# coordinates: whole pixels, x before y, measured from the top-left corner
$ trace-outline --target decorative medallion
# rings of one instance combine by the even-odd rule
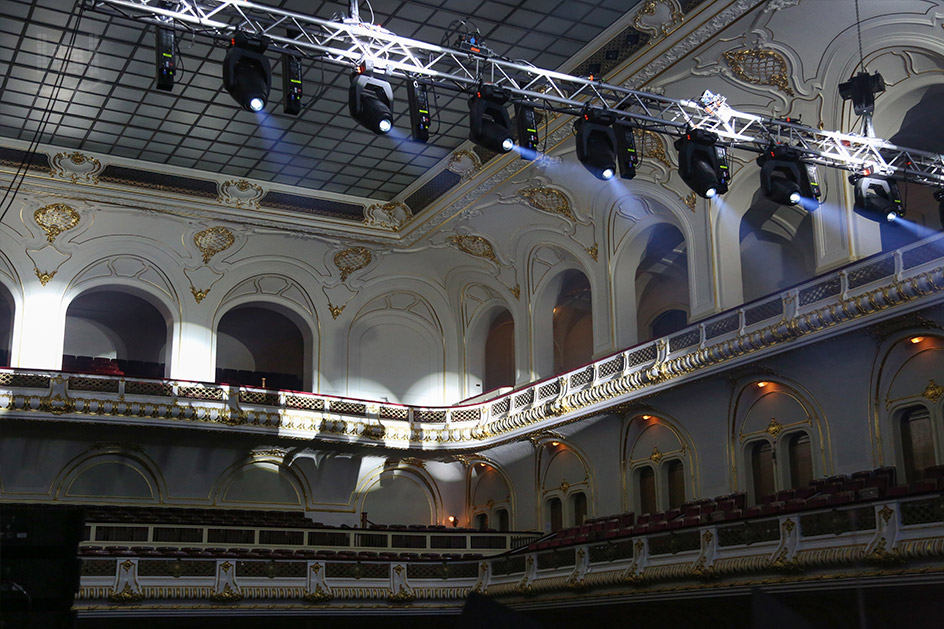
[[[241,209],[259,209],[259,200],[264,196],[265,192],[261,186],[246,180],[228,180],[218,185],[218,193],[217,202],[221,204],[228,205]]]
[[[58,235],[75,227],[80,222],[80,216],[76,210],[69,206],[61,203],[55,203],[39,209],[34,212],[34,220],[41,229],[46,233],[47,241],[51,244]]]
[[[42,286],[46,286],[53,278],[56,274],[55,270],[48,272],[43,272],[38,269],[34,267],[34,271]]]
[[[671,169],[671,164],[668,159],[666,154],[665,145],[661,137],[656,133],[652,131],[639,129],[635,129],[634,133],[636,145],[640,155],[645,158],[655,159],[663,163],[666,167]]]
[[[595,242],[592,246],[585,249],[594,261],[598,261],[598,254],[599,252],[598,247],[598,243]]]
[[[934,403],[944,395],[944,387],[937,385],[934,380],[930,380],[922,395],[924,397]]]
[[[633,25],[637,30],[652,34],[656,34],[660,33],[664,36],[668,35],[672,27],[681,23],[684,19],[684,15],[677,3],[673,0],[648,0],[636,14],[634,18]],[[661,21],[658,21],[657,15],[657,8],[661,5],[667,9],[668,16]],[[644,18],[656,17],[656,20],[648,20]]]
[[[133,603],[142,600],[144,597],[142,593],[133,590],[130,583],[125,583],[124,588],[119,592],[112,593],[109,597],[111,601],[119,603]]]
[[[62,152],[57,154],[50,160],[52,176],[64,179],[68,179],[75,183],[82,181],[95,185],[99,183],[98,175],[104,167],[97,158],[75,151],[71,153]]]
[[[494,248],[490,242],[481,236],[452,235],[447,238],[451,242],[461,251],[470,255],[487,259],[497,264],[500,264],[494,252]]]
[[[235,243],[235,238],[232,232],[224,226],[216,226],[201,231],[194,235],[193,242],[201,252],[204,264],[208,263],[213,256],[231,247]]]
[[[405,204],[401,202],[392,202],[383,204],[374,204],[364,209],[365,217],[363,222],[369,226],[399,231],[413,216],[411,209]]]
[[[562,479],[561,485],[560,486],[560,490],[561,492],[566,494],[569,488],[570,488],[570,484],[565,480],[567,479]]]
[[[778,422],[775,418],[772,418],[769,423],[765,431],[773,437],[775,437],[781,432],[783,428],[782,424]]]
[[[337,319],[345,308],[346,304],[343,304],[339,306],[335,306],[329,302],[328,307],[333,319]]]
[[[737,78],[747,83],[755,85],[763,85],[775,87],[789,96],[794,96],[794,92],[789,84],[787,62],[782,54],[773,50],[757,49],[749,50],[727,51],[723,53],[723,57]]]
[[[463,149],[453,152],[447,165],[447,169],[465,179],[470,178],[479,171],[482,165],[481,159],[475,152]]]
[[[888,523],[894,513],[888,506],[889,505],[884,505],[882,509],[878,512],[880,516],[885,523]]]
[[[543,186],[534,188],[526,188],[519,190],[518,195],[525,200],[533,207],[540,210],[563,216],[572,221],[576,222],[577,220],[572,210],[568,199],[563,192],[555,188],[548,186]]]
[[[334,257],[334,264],[341,272],[341,280],[345,281],[352,273],[365,267],[372,261],[372,254],[366,247],[356,246],[339,252]]]
[[[649,458],[654,463],[658,463],[662,459],[663,455],[657,447],[653,447],[653,450]]]
[[[208,289],[199,290],[192,285],[191,286],[191,292],[195,300],[198,305],[207,296],[210,291],[209,287]]]

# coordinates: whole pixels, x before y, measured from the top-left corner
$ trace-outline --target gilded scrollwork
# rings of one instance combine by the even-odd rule
[[[929,383],[921,395],[932,402],[937,402],[944,394],[944,387],[937,385],[933,379],[929,381]]]
[[[53,243],[56,237],[62,233],[71,229],[77,226],[80,220],[80,215],[75,209],[68,205],[60,203],[55,203],[43,207],[35,211],[33,217],[35,222],[46,234],[46,238],[49,243]]]
[[[674,26],[680,24],[684,19],[684,14],[676,1],[672,0],[647,0],[634,16],[633,25],[637,30],[655,35],[667,36]],[[658,21],[658,9],[660,5],[666,9],[667,16],[662,21]],[[652,20],[646,18],[657,18]]]
[[[404,203],[400,202],[389,202],[374,204],[364,209],[365,217],[363,222],[368,226],[377,227],[394,231],[399,231],[413,216],[412,210]]]
[[[727,51],[723,53],[723,59],[737,78],[749,84],[775,87],[788,96],[794,96],[794,92],[789,83],[789,75],[787,61],[781,53],[773,50],[755,48],[746,50]]]
[[[454,152],[451,156],[446,168],[464,179],[472,178],[481,168],[482,164],[481,160],[475,152],[469,150],[461,149]]]
[[[34,272],[36,275],[42,286],[46,286],[54,277],[57,271],[56,270],[50,271],[41,271],[37,268],[34,268]]]
[[[99,182],[99,175],[103,168],[102,163],[96,158],[77,151],[71,153],[63,152],[58,153],[50,160],[52,176],[69,180],[73,183],[87,182],[96,186]]]
[[[494,251],[493,245],[486,239],[480,236],[472,236],[459,234],[455,234],[448,237],[448,241],[461,251],[472,256],[483,258],[500,265],[500,263]]]
[[[570,202],[566,195],[559,189],[549,186],[534,187],[524,188],[518,191],[518,195],[533,207],[540,210],[551,213],[560,215],[576,223],[577,219],[571,207]]]
[[[215,226],[196,233],[193,237],[193,241],[196,247],[200,250],[204,264],[208,263],[213,256],[230,248],[235,243],[235,237],[231,231],[225,227],[221,226]]]
[[[339,252],[335,255],[333,260],[335,265],[341,272],[341,280],[344,281],[353,273],[365,267],[371,263],[372,259],[372,255],[369,249],[361,246],[355,246]]]
[[[218,193],[217,202],[223,205],[227,205],[241,209],[259,209],[259,202],[265,193],[264,189],[257,184],[244,180],[228,180],[218,185]]]
[[[634,129],[635,142],[640,155],[644,158],[654,159],[664,164],[667,168],[671,168],[671,164],[668,159],[666,154],[665,145],[661,137],[656,133],[652,131],[640,129]]]

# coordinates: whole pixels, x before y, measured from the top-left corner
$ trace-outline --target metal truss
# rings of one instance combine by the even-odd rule
[[[484,82],[501,86],[517,101],[528,101],[534,108],[576,114],[588,107],[605,109],[632,126],[678,137],[694,127],[711,131],[729,146],[762,153],[772,142],[789,144],[801,151],[803,161],[865,174],[872,174],[944,188],[944,155],[898,146],[880,138],[822,130],[792,122],[735,111],[726,105],[723,98],[707,92],[696,100],[679,100],[608,84],[591,77],[572,76],[497,56],[484,51],[452,49],[398,36],[383,28],[354,19],[327,20],[240,0],[171,1],[163,0],[85,0],[85,8],[219,39],[230,39],[236,30],[267,36],[273,49],[352,68],[366,63],[376,75],[414,79],[455,90],[470,91]]]

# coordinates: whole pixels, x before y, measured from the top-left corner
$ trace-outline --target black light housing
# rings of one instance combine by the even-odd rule
[[[351,117],[364,127],[379,135],[388,133],[392,128],[392,112],[393,94],[390,84],[358,71],[352,77],[349,93],[349,109]]]
[[[839,85],[839,93],[843,100],[852,100],[856,115],[872,114],[874,110],[874,95],[885,91],[885,85],[883,77],[877,72],[871,75],[865,72],[860,72],[848,81]]]
[[[470,113],[469,120],[469,139],[478,145],[497,153],[506,153],[512,150],[514,143],[511,119],[505,107],[509,95],[499,87],[492,85],[483,85],[470,97],[469,104]]]
[[[232,40],[223,62],[223,79],[224,87],[237,103],[244,108],[251,111],[260,111],[265,107],[271,86],[271,69],[268,59],[263,55],[268,45],[268,40],[264,37],[237,32]]]
[[[539,137],[537,129],[538,124],[537,119],[537,113],[532,105],[525,103],[515,103],[515,114],[517,129],[517,133],[520,155],[522,159],[530,160],[534,160],[538,154]]]
[[[282,53],[282,60],[283,94],[283,113],[290,115],[296,115],[300,113],[303,93],[302,78],[302,67],[300,58],[292,54]]]
[[[855,200],[853,210],[862,217],[878,222],[893,222],[904,216],[904,209],[896,180],[870,176],[854,175],[849,178],[854,187],[854,196]]]
[[[576,132],[576,150],[578,159],[590,173],[600,180],[607,180],[612,179],[616,173],[617,137],[612,126],[616,119],[613,115],[598,109],[589,109],[584,111],[574,124]]]
[[[156,89],[168,91],[173,89],[176,71],[175,54],[175,30],[159,26],[156,27],[155,58]]]
[[[821,195],[815,165],[800,162],[801,153],[793,147],[777,144],[771,144],[762,155],[757,158],[757,163],[761,166],[760,177],[765,196],[782,205],[800,205],[809,211],[815,210],[818,206]]]
[[[726,148],[718,143],[716,134],[700,129],[687,130],[686,135],[674,142],[679,155],[679,172],[683,180],[695,193],[704,198],[710,198],[727,192],[730,175]]]
[[[617,145],[617,158],[621,178],[626,179],[631,179],[635,177],[636,173],[636,167],[639,162],[639,158],[636,148],[634,132],[634,128],[628,124],[616,122],[613,127],[616,135]]]
[[[426,85],[415,80],[410,80],[407,82],[408,92],[408,97],[411,125],[411,139],[414,141],[424,143],[428,141],[431,118],[429,107],[428,91]]]

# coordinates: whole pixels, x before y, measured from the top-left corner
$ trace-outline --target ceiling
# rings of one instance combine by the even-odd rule
[[[405,87],[394,79],[395,125],[402,133],[379,136],[362,129],[347,115],[348,74],[336,66],[305,61],[303,113],[296,117],[281,113],[281,65],[272,53],[273,87],[265,115],[241,110],[222,88],[221,63],[226,50],[207,38],[180,37],[179,71],[173,92],[157,91],[154,79],[154,30],[145,24],[76,7],[62,0],[0,0],[0,137],[33,142],[49,105],[48,118],[39,142],[95,154],[105,154],[316,190],[390,201],[468,139],[466,97],[439,89],[432,100],[431,140],[425,145],[403,139],[409,128]],[[451,21],[470,17],[487,45],[498,55],[527,60],[542,68],[558,68],[624,15],[639,0],[372,0],[373,21],[399,35],[438,44]],[[347,2],[307,0],[262,1],[268,4],[326,19],[347,10]],[[361,19],[370,20],[371,8],[362,0]],[[71,52],[68,45],[77,19],[79,25]]]

